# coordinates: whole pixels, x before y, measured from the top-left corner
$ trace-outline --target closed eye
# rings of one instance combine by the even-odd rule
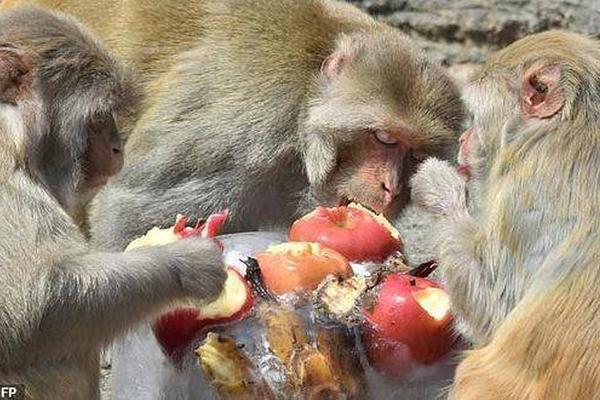
[[[382,130],[377,130],[373,133],[377,141],[384,145],[390,146],[397,145],[398,143],[398,139],[393,135],[386,131]]]

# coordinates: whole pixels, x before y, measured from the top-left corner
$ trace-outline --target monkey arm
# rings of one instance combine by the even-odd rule
[[[509,283],[497,281],[497,272],[498,266],[489,264],[487,260],[494,259],[486,256],[490,250],[485,232],[479,222],[469,214],[466,197],[467,189],[466,182],[448,162],[433,159],[425,161],[411,180],[413,201],[433,216],[434,221],[429,240],[433,249],[437,249],[437,256],[444,281],[449,291],[456,314],[459,330],[470,339],[477,343],[486,342],[495,328],[504,318],[512,307],[513,302],[509,300],[515,296],[507,290]]]
[[[438,250],[438,261],[441,268],[442,278],[450,294],[453,306],[456,313],[458,329],[468,338],[477,344],[486,343],[490,335],[510,310],[506,301],[504,291],[499,290],[494,271],[496,266],[486,264],[487,238],[476,220],[465,212],[459,219],[442,219],[436,225],[436,235],[440,238]]]
[[[226,276],[223,266],[220,252],[213,242],[201,240],[185,240],[175,244],[141,249],[123,253],[93,253],[67,258],[49,272],[44,292],[46,308],[43,313],[40,332],[44,335],[42,339],[49,347],[85,343],[86,349],[89,343],[106,344],[118,334],[149,317],[170,301],[180,297],[193,295],[199,298],[212,298],[220,292]],[[64,332],[68,332],[72,340],[64,340]]]

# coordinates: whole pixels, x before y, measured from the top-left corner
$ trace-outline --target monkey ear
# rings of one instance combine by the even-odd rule
[[[522,109],[526,117],[543,119],[552,117],[563,107],[564,99],[560,85],[561,72],[559,67],[554,65],[549,66],[537,64],[529,68],[524,75],[522,85]]]
[[[0,101],[14,103],[17,99],[23,90],[31,81],[31,71],[33,64],[32,58],[28,54],[21,50],[11,46],[0,46]]]
[[[338,50],[333,53],[324,59],[321,65],[321,74],[327,78],[331,79],[338,75],[342,70],[346,66],[354,59],[355,53],[351,51],[346,51]]]

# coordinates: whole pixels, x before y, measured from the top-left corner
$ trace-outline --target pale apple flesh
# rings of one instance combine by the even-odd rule
[[[153,326],[156,337],[165,352],[175,360],[180,359],[184,351],[202,330],[209,326],[219,325],[244,318],[251,310],[254,303],[254,295],[247,281],[234,268],[227,268],[227,276],[223,290],[217,299],[208,303],[191,298],[180,302],[177,306],[159,317]],[[219,231],[225,223],[229,212],[225,210],[208,217],[205,222],[199,221],[194,228],[186,226],[187,219],[179,215],[174,226],[166,229],[154,228],[149,231],[143,236],[130,243],[126,251],[147,246],[165,245],[190,237],[212,238],[217,235]]]
[[[223,290],[217,299],[209,303],[204,303],[191,299],[160,316],[153,326],[154,333],[165,353],[177,361],[181,359],[183,353],[202,331],[212,326],[225,324],[240,320],[250,314],[254,304],[254,295],[245,278],[232,268],[227,268],[228,277],[225,282]]]

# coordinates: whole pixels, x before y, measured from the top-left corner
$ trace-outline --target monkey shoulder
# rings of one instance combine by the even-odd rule
[[[1,252],[4,259],[11,259],[17,263],[22,264],[24,259],[31,261],[29,267],[37,265],[39,260],[54,260],[69,252],[86,252],[85,238],[70,217],[60,206],[55,198],[37,184],[32,181],[30,177],[23,173],[17,173],[0,186],[0,201],[3,205],[0,215],[0,235],[3,239]]]

